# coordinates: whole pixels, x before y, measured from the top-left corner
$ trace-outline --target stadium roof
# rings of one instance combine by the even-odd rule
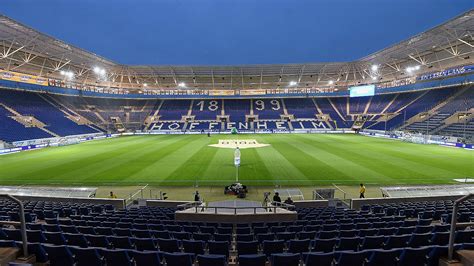
[[[71,45],[24,25],[0,14],[0,68],[49,78],[66,79],[64,72],[72,72],[76,83],[124,88],[150,89],[157,88],[161,89],[182,87],[208,89],[245,89],[302,87],[307,88],[344,88],[351,85],[384,82],[407,78],[413,75],[441,70],[454,66],[474,64],[474,8],[444,23],[401,42],[352,62],[332,62],[316,63],[226,66],[165,66],[143,65],[124,65]],[[418,65],[419,69],[415,71],[407,71],[407,68],[415,69]]]

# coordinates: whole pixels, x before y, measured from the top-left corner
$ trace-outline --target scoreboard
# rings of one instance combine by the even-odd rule
[[[350,93],[350,97],[357,97],[370,96],[374,96],[375,94],[375,85],[365,85],[361,86],[357,86],[349,87]]]

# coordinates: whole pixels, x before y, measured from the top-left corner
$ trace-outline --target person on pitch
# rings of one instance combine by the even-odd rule
[[[117,197],[112,190],[111,192],[110,190],[110,196],[109,197],[113,199],[117,198]]]
[[[275,202],[277,202],[281,203],[281,199],[278,192],[275,192],[275,194],[273,198],[274,203]]]
[[[360,186],[360,198],[365,198],[365,194],[366,190],[365,186],[361,183]]]
[[[194,197],[194,201],[199,202],[200,200],[200,196],[198,191],[196,191]]]

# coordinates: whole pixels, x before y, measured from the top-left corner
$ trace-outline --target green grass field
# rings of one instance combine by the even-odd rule
[[[149,184],[155,186],[179,186],[183,185],[218,186],[230,184],[235,180],[235,169],[233,165],[233,150],[210,147],[208,145],[217,143],[219,139],[255,139],[260,143],[271,144],[267,147],[242,150],[242,165],[240,169],[240,181],[245,184],[267,186],[279,185],[286,186],[308,186],[337,184],[346,185],[355,185],[361,182],[371,185],[424,184],[454,183],[453,178],[474,177],[474,153],[470,151],[433,145],[423,145],[354,135],[290,134],[276,134],[274,135],[215,135],[210,138],[203,135],[172,135],[134,136],[89,142],[71,146],[57,147],[0,156],[0,184],[5,185],[67,185],[100,186]]]

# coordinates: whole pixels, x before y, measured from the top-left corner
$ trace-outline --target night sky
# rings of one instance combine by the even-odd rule
[[[352,61],[397,43],[440,24],[474,7],[474,1],[470,0],[280,0],[160,0],[153,1],[128,0],[2,0],[0,6],[1,13],[33,28],[69,43],[100,55],[118,63],[145,65],[228,65]]]

